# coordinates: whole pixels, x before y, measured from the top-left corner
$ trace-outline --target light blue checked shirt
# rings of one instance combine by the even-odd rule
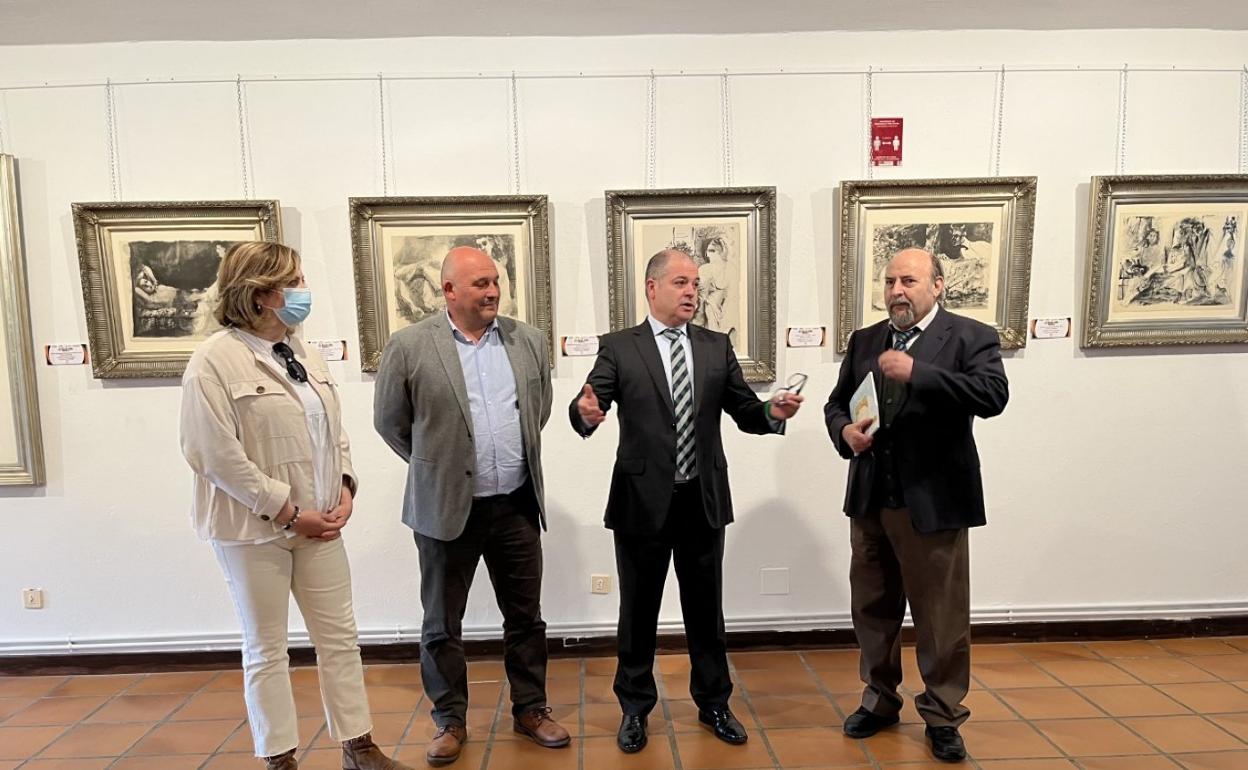
[[[452,328],[468,394],[476,456],[476,470],[474,474],[474,497],[484,497],[510,493],[522,486],[528,477],[522,436],[515,378],[496,320],[489,325],[478,342],[474,343],[457,327],[448,312],[447,317]]]

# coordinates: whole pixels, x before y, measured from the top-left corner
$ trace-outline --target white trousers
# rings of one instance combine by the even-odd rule
[[[296,536],[259,544],[213,544],[244,631],[243,662],[246,706],[257,757],[276,756],[299,746],[296,709],[289,673],[288,630],[289,597],[293,593],[316,651],[320,686],[329,733],[339,743],[371,732],[371,722],[353,608],[349,565],[342,538],[324,542]]]

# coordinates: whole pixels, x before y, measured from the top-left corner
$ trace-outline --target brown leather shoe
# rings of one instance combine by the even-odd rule
[[[457,760],[467,739],[466,727],[450,724],[439,727],[426,752],[426,760],[429,765],[438,767],[450,764]]]
[[[568,731],[551,718],[551,707],[541,707],[526,711],[515,717],[514,724],[514,731],[528,737],[540,746],[551,748],[559,748],[567,746],[570,742],[571,738]]]
[[[387,757],[375,744],[369,733],[342,743],[343,754],[342,763],[343,770],[413,770],[410,767]]]
[[[296,750],[293,749],[282,754],[265,758],[266,770],[297,770],[298,765],[295,759]]]

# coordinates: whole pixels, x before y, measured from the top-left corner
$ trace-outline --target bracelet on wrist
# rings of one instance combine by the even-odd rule
[[[282,527],[283,530],[290,530],[295,524],[300,516],[301,510],[298,505],[293,505],[294,511],[292,516]]]

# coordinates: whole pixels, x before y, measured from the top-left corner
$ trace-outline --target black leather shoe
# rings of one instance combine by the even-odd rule
[[[644,748],[647,742],[647,719],[645,715],[636,715],[624,714],[617,736],[617,745],[623,753],[635,753]]]
[[[886,717],[875,714],[864,707],[860,707],[846,719],[843,726],[843,731],[847,736],[857,739],[863,739],[875,735],[879,730],[898,724],[899,716]]]
[[[966,759],[966,750],[963,740],[955,726],[928,726],[925,730],[925,734],[931,742],[932,755],[937,759],[946,762],[960,762]]]
[[[744,727],[731,712],[727,706],[719,709],[705,710],[699,710],[698,718],[701,723],[711,729],[716,737],[730,744],[738,745],[746,743],[748,735]]]

